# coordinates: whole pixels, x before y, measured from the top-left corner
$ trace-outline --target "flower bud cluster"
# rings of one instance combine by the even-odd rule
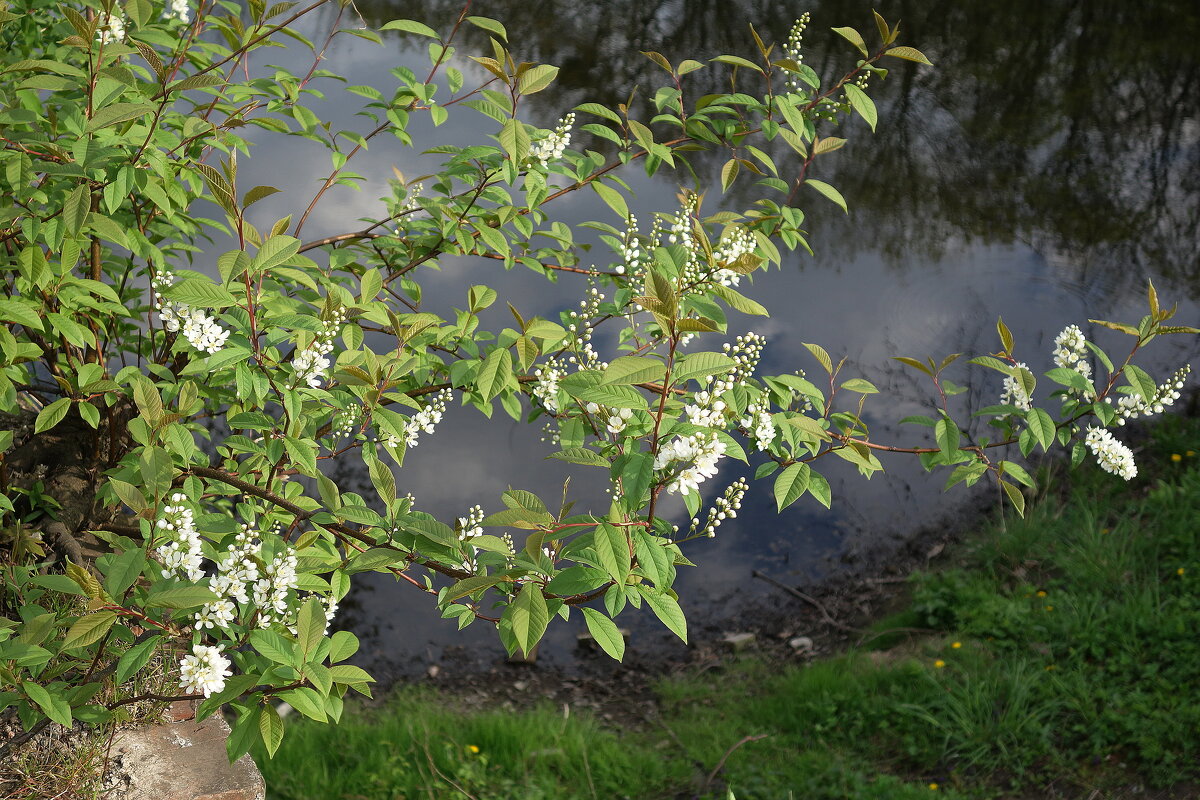
[[[443,389],[434,395],[428,404],[414,415],[406,424],[404,432],[404,444],[408,447],[416,447],[420,433],[432,434],[435,430],[436,425],[440,423],[444,415],[447,405],[453,394],[450,389]],[[401,443],[399,439],[391,433],[381,431],[383,445],[390,447],[396,447]]]
[[[550,162],[560,159],[571,140],[571,130],[575,120],[575,114],[572,112],[560,119],[554,131],[550,133],[544,138],[535,143],[531,151],[531,157],[540,163],[543,168],[548,167]]]
[[[734,385],[741,383],[753,376],[757,368],[766,341],[765,337],[753,332],[738,336],[733,345],[726,343],[722,350],[736,362],[731,375],[731,380]]]
[[[354,404],[348,408],[339,411],[334,417],[331,427],[331,435],[336,439],[338,439],[349,436],[354,429],[360,424],[362,416],[362,410],[361,406]]]
[[[1117,403],[1117,410],[1120,415],[1117,421],[1117,425],[1124,425],[1126,420],[1151,416],[1162,412],[1181,397],[1181,390],[1190,372],[1190,365],[1185,365],[1179,369],[1165,382],[1157,386],[1153,397],[1147,401],[1137,394],[1129,394],[1120,398]],[[1107,397],[1105,401],[1112,402]]]
[[[200,309],[193,309],[185,304],[173,302],[164,298],[161,293],[173,281],[173,273],[164,271],[152,279],[151,284],[154,291],[155,307],[158,311],[165,330],[169,332],[181,332],[187,341],[199,351],[214,354],[222,349],[230,333]]]
[[[601,361],[591,342],[593,331],[587,321],[597,316],[600,305],[607,297],[595,286],[591,286],[586,296],[579,304],[579,311],[570,311],[564,322],[568,334],[563,343],[565,347],[574,353],[566,358],[569,364],[578,364],[581,369],[604,369],[608,364]]]
[[[407,196],[401,210],[404,211],[412,211],[418,208],[420,196],[424,188],[424,184],[419,182],[406,187],[407,192]]]
[[[180,663],[180,685],[185,692],[192,693],[201,692],[206,697],[224,690],[225,679],[232,674],[230,667],[230,660],[223,655],[221,645],[209,646],[198,644],[193,646],[192,653],[184,656]]]
[[[463,541],[468,541],[483,534],[483,529],[481,524],[485,517],[483,510],[478,504],[470,508],[466,517],[458,517],[459,529],[459,539]]]
[[[1000,404],[1011,404],[1023,411],[1028,411],[1032,406],[1032,398],[1026,393],[1022,384],[1017,376],[1011,375],[1005,378],[1003,382],[1003,389],[1000,399]],[[1029,369],[1026,363],[1022,362],[1015,365],[1016,369]]]
[[[727,519],[734,519],[741,507],[741,500],[749,487],[744,478],[739,478],[727,488],[722,496],[717,498],[709,511],[704,527],[700,527],[698,519],[692,519],[691,534],[701,534],[710,538],[715,537],[717,528]]]
[[[659,471],[676,461],[686,465],[668,481],[666,487],[669,493],[688,493],[698,491],[698,485],[716,474],[718,460],[725,455],[725,444],[714,431],[712,434],[698,433],[686,437],[678,436],[661,448],[654,461],[653,468]]]
[[[810,14],[806,11],[796,21],[790,31],[784,45],[784,55],[798,64],[803,62],[802,44],[804,32],[810,20]],[[787,87],[793,91],[802,91],[801,82],[796,75],[789,73],[787,80]]]
[[[634,276],[643,271],[643,255],[642,244],[638,234],[638,222],[635,215],[630,214],[628,218],[625,232],[620,249],[621,262],[613,267],[617,273],[623,275]]]
[[[764,451],[769,449],[774,440],[775,434],[775,428],[769,408],[769,401],[765,392],[760,398],[748,407],[746,416],[741,421],[742,428],[753,433],[758,451]]]
[[[157,530],[168,537],[167,541],[158,547],[155,551],[163,566],[162,575],[165,579],[179,572],[192,582],[201,580],[204,576],[202,565],[201,541],[194,522],[194,514],[191,508],[185,504],[187,497],[179,492],[170,497],[170,504],[164,505],[161,516],[156,523]]]
[[[1053,354],[1055,366],[1077,371],[1085,378],[1091,379],[1092,370],[1090,362],[1086,360],[1087,352],[1086,341],[1080,329],[1077,325],[1072,324],[1063,329],[1054,339],[1055,347]]]
[[[559,410],[558,394],[560,381],[564,376],[561,366],[556,359],[550,358],[546,364],[535,369],[534,375],[537,379],[533,387],[533,393],[535,397],[550,414],[557,414]]]
[[[330,319],[323,321],[321,331],[307,347],[293,356],[292,365],[295,372],[295,384],[306,383],[312,388],[319,388],[322,380],[330,365],[328,355],[333,349],[333,341],[346,317],[345,309],[337,309]]]
[[[1085,443],[1095,456],[1100,467],[1107,472],[1117,475],[1126,480],[1130,480],[1137,475],[1137,469],[1132,452],[1128,447],[1116,440],[1108,430],[1095,426],[1090,426],[1085,439]]]

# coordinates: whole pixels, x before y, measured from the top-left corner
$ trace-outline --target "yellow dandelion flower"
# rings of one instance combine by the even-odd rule
[[[1046,605],[1045,607],[1045,611],[1052,611],[1054,610],[1054,606],[1052,605]]]
[[[1047,596],[1047,592],[1043,590],[1039,590],[1036,594],[1038,598],[1043,598]]]
[[[477,754],[480,752],[480,748],[476,745],[472,744],[468,745],[466,749],[473,754]]]
[[[935,782],[931,782],[928,786],[929,790],[933,791],[937,791],[939,788],[939,784]]]
[[[1177,569],[1177,575],[1182,576],[1185,574],[1185,568],[1181,567]]]
[[[962,647],[962,643],[958,641],[956,641],[952,643],[951,647],[954,649],[959,649]]]
[[[1177,453],[1172,453],[1170,457],[1171,461],[1177,463],[1182,460],[1182,455]]]
[[[935,668],[941,669],[946,666],[946,662],[938,658],[934,663]]]
[[[1195,453],[1195,451],[1191,450],[1187,450],[1186,453],[1185,453],[1187,457],[1194,457]]]
[[[1047,665],[1045,668],[1046,671],[1052,671],[1056,670],[1056,665],[1050,664],[1052,665]]]

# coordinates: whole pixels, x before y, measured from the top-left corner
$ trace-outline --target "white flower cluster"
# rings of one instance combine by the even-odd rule
[[[1018,377],[1014,376],[1007,376],[1003,382],[1003,389],[1000,399],[1000,404],[1011,404],[1023,411],[1028,411],[1032,406],[1032,399],[1025,391]],[[1016,369],[1029,369],[1026,363],[1022,362],[1015,365]]]
[[[152,278],[152,287],[155,293],[155,307],[159,313],[165,330],[172,332],[181,331],[189,343],[199,351],[214,354],[222,349],[230,334],[213,319],[199,309],[192,309],[185,304],[173,302],[164,298],[160,293],[173,281],[173,274],[167,270]]]
[[[435,430],[436,425],[440,423],[444,415],[448,403],[452,396],[452,391],[448,389],[443,389],[434,395],[428,404],[414,415],[406,424],[404,431],[404,444],[408,447],[417,447],[420,433],[432,434]],[[383,432],[382,440],[385,445],[391,447],[397,446],[402,442],[389,432]]]
[[[1086,435],[1085,442],[1096,458],[1101,468],[1126,480],[1130,480],[1137,475],[1137,469],[1132,452],[1128,447],[1116,440],[1108,430],[1094,426],[1090,426]]]
[[[190,21],[191,15],[191,11],[188,0],[170,0],[170,9],[167,16],[175,18],[186,24]]]
[[[680,462],[685,465],[666,485],[668,492],[684,494],[697,491],[700,483],[716,474],[718,461],[725,453],[725,445],[715,432],[710,434],[697,433],[686,437],[678,436],[661,448],[655,459],[653,466],[654,470],[660,470],[675,462]]]
[[[292,547],[288,547],[263,568],[264,575],[253,584],[252,593],[252,602],[258,607],[260,614],[258,621],[259,626],[265,628],[278,621],[287,624],[291,607],[289,600],[289,593],[295,590],[298,580],[297,571],[297,558]]]
[[[97,36],[100,43],[104,45],[123,42],[126,34],[126,30],[123,17],[116,13],[105,15],[105,21],[97,27]]]
[[[1137,394],[1129,394],[1120,398],[1117,403],[1117,410],[1120,415],[1117,421],[1117,425],[1124,425],[1126,420],[1160,413],[1181,397],[1181,390],[1191,369],[1189,364],[1179,369],[1165,382],[1156,387],[1155,395],[1147,401]],[[1106,401],[1111,403],[1111,399],[1106,397]]]
[[[1053,352],[1055,366],[1075,370],[1085,378],[1090,379],[1092,374],[1091,365],[1086,359],[1087,353],[1086,341],[1080,329],[1077,325],[1072,324],[1063,329],[1055,338],[1055,348]]]
[[[575,120],[575,114],[572,112],[560,119],[555,129],[544,138],[535,143],[531,151],[531,157],[540,163],[543,168],[548,167],[549,163],[560,158],[571,140],[571,129]]]
[[[734,519],[741,507],[741,500],[749,487],[744,478],[739,478],[728,487],[723,494],[714,501],[714,506],[710,509],[704,527],[700,528],[699,519],[693,519],[691,529],[693,534],[698,532],[710,538],[715,537],[717,528],[727,519]]]
[[[729,264],[735,262],[744,255],[754,254],[757,244],[752,234],[744,228],[736,227],[731,227],[726,232],[714,250],[714,261],[719,264]],[[741,273],[725,268],[720,268],[714,274],[714,279],[723,286],[736,287],[739,283],[742,277]]]
[[[803,63],[802,45],[803,35],[811,16],[806,11],[794,24],[789,33],[784,46],[784,55],[798,64]],[[787,86],[794,91],[802,90],[801,83],[795,75],[788,73]]]
[[[690,423],[700,427],[719,428],[724,426],[725,419],[726,403],[722,400],[716,398],[717,392],[702,390],[693,395],[694,403],[685,406],[684,411]]]
[[[586,412],[594,416],[599,416],[606,427],[607,432],[615,437],[620,435],[625,429],[633,414],[632,410],[627,408],[606,410],[594,402],[589,402],[585,407]]]
[[[468,510],[467,517],[458,517],[459,531],[459,539],[463,541],[468,541],[481,535],[484,533],[481,523],[486,517],[480,505],[475,505]]]
[[[319,388],[322,380],[330,365],[328,354],[333,350],[333,341],[346,317],[345,309],[337,309],[329,320],[322,320],[322,330],[305,349],[294,354],[292,364],[295,375],[295,386],[305,382],[312,388]]]
[[[537,399],[550,414],[557,414],[559,410],[558,396],[559,384],[564,375],[557,360],[551,358],[544,366],[540,366],[535,370],[534,375],[537,379],[533,387],[533,394]]]
[[[758,451],[764,451],[769,449],[775,437],[775,428],[769,408],[769,401],[765,392],[757,401],[749,406],[746,417],[742,419],[740,424],[744,429],[753,433]]]
[[[204,696],[208,697],[223,690],[225,685],[225,679],[232,674],[229,659],[223,655],[221,646],[207,646],[198,644],[193,646],[192,653],[183,657],[180,663],[180,686],[188,693],[202,692]]]
[[[424,188],[424,184],[420,182],[406,187],[407,197],[402,208],[403,211],[412,211],[418,208],[420,196]]]
[[[201,543],[199,534],[195,527],[194,514],[191,508],[185,504],[187,497],[179,492],[170,497],[170,504],[164,505],[161,516],[156,523],[156,528],[169,538],[155,550],[163,566],[162,575],[165,578],[177,573],[183,574],[189,580],[194,582],[203,579]]]

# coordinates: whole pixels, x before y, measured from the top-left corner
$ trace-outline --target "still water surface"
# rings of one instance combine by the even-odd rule
[[[1196,325],[1200,283],[1200,138],[1200,13],[1192,3],[913,2],[876,4],[888,20],[903,19],[903,42],[921,48],[937,66],[933,70],[892,59],[892,75],[870,87],[881,112],[878,133],[853,123],[848,147],[822,159],[816,176],[839,187],[851,203],[848,216],[812,193],[808,208],[813,256],[793,254],[780,269],[757,277],[750,293],[769,306],[774,316],[751,327],[768,338],[762,371],[819,370],[800,342],[818,341],[885,392],[865,410],[876,441],[921,445],[923,429],[894,422],[931,408],[932,392],[888,357],[992,352],[998,314],[1018,332],[1018,353],[1037,372],[1047,369],[1054,334],[1072,322],[1114,353],[1125,342],[1087,323],[1087,317],[1136,321],[1144,312],[1144,281],[1152,277],[1163,296],[1180,301],[1180,324]],[[926,475],[912,459],[884,459],[888,472],[866,483],[848,464],[828,464],[835,508],[829,513],[809,497],[776,517],[769,483],[753,484],[738,519],[726,522],[715,540],[694,543],[685,551],[700,567],[681,571],[678,589],[691,616],[719,615],[731,598],[771,590],[749,578],[755,568],[791,584],[817,580],[849,561],[887,558],[915,529],[991,497],[940,491],[945,475]],[[615,105],[635,87],[657,87],[660,77],[638,50],[659,50],[674,61],[751,51],[749,22],[768,40],[783,40],[793,19],[775,2],[701,0],[574,2],[475,3],[471,11],[505,21],[518,59],[562,65],[558,83],[534,98],[529,120],[549,128],[559,115],[585,100]],[[557,498],[565,473],[536,428],[452,408],[437,433],[409,452],[400,482],[422,509],[451,520],[477,501],[490,510],[508,485]],[[369,576],[346,602],[342,622],[363,637],[365,666],[395,672],[420,671],[448,646],[476,648],[483,662],[502,654],[494,632],[480,623],[459,634],[453,622],[437,619],[429,597],[380,576]],[[464,303],[465,286],[483,281],[519,298],[522,313],[548,315],[578,299],[578,283],[548,284],[530,273],[499,273],[492,264],[461,258],[425,280],[425,307],[439,312]],[[410,177],[432,169],[431,162],[393,141],[378,140],[355,164],[369,179],[363,192],[334,191],[304,229],[305,239],[347,231],[356,217],[376,215],[394,165]],[[254,208],[262,225],[290,211],[329,170],[325,152],[297,139],[296,147],[255,153],[252,180],[286,190]],[[410,39],[389,38],[381,49],[347,37],[331,48],[329,66],[355,84],[390,86],[387,69],[428,64]],[[872,31],[869,5],[850,2],[813,3],[807,62],[826,78],[843,73],[854,52],[827,28],[847,24]],[[406,16],[448,29],[459,2],[358,2],[371,24]],[[630,176],[639,216],[673,208],[682,176]],[[468,145],[485,132],[465,109],[444,128],[415,130],[417,141]],[[965,411],[996,402],[999,381],[961,368],[947,376],[971,389],[959,398]],[[1145,364],[1156,377],[1197,356],[1195,344],[1181,340],[1153,345]],[[564,200],[554,211],[565,223],[611,218],[590,194]],[[569,664],[578,621],[553,627],[542,660]],[[571,473],[576,509],[607,506],[595,474]],[[350,123],[357,102],[331,87],[321,117]],[[633,649],[669,641],[653,623],[622,616],[619,622],[634,629]],[[704,487],[709,497],[754,468],[732,462]],[[735,187],[732,198],[709,197],[706,209],[746,206],[753,190]],[[486,53],[487,39],[468,30],[460,53]],[[695,74],[696,94],[721,89],[702,72]],[[305,58],[293,46],[274,61],[300,66]],[[343,487],[368,486],[364,475],[336,474]],[[461,54],[454,64],[470,76],[479,74]],[[686,526],[686,514],[678,504],[665,510]]]

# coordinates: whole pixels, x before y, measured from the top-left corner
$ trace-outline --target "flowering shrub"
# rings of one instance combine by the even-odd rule
[[[930,377],[942,402],[931,416],[910,419],[931,429],[936,446],[891,446],[872,441],[860,413],[875,389],[811,343],[822,376],[758,374],[765,338],[752,333],[724,342],[729,314],[766,315],[767,309],[738,291],[741,282],[805,243],[798,192],[805,187],[845,208],[840,192],[809,174],[846,141],[831,134],[852,114],[877,125],[867,82],[885,76],[884,58],[929,63],[877,15],[877,47],[851,28],[835,28],[859,54],[842,78],[826,84],[802,60],[803,17],[778,50],[759,40],[753,59],[723,54],[707,64],[649,53],[666,78],[647,108],[583,103],[546,131],[522,120],[525,101],[555,80],[556,67],[516,61],[501,22],[463,13],[447,31],[400,19],[382,26],[423,40],[430,50],[427,75],[397,66],[395,92],[357,86],[371,130],[333,134],[306,105],[326,78],[319,57],[335,34],[379,43],[378,32],[340,25],[353,6],[342,4],[325,39],[309,43],[294,24],[328,2],[307,5],[139,0],[68,5],[28,0],[1,10],[0,158],[8,187],[0,201],[0,267],[9,292],[0,304],[0,409],[10,423],[0,435],[0,500],[7,554],[0,638],[0,700],[31,732],[48,723],[107,722],[136,700],[199,697],[202,718],[228,703],[237,715],[228,753],[235,759],[260,739],[273,754],[284,732],[272,697],[316,720],[338,720],[348,689],[369,693],[370,675],[345,662],[359,647],[353,634],[327,630],[356,572],[389,572],[429,595],[443,617],[493,624],[508,651],[533,649],[553,619],[579,614],[606,653],[621,659],[625,645],[612,617],[644,606],[686,641],[686,620],[673,584],[690,538],[713,535],[750,488],[739,478],[704,512],[700,488],[718,476],[721,461],[758,453],[780,510],[807,494],[828,507],[831,488],[815,465],[833,455],[872,475],[879,450],[916,454],[927,467],[951,467],[950,485],[991,475],[1021,511],[1027,471],[996,453],[1072,444],[1082,458],[1081,428],[1104,469],[1131,478],[1133,459],[1106,427],[1170,404],[1186,372],[1159,386],[1130,359],[1156,335],[1197,331],[1171,326],[1151,287],[1150,312],[1136,327],[1102,323],[1133,336],[1134,346],[1119,367],[1072,326],[1055,341],[1055,414],[1034,404],[1036,381],[1000,322],[1001,351],[972,360],[1004,375],[1002,402],[986,409],[996,434],[967,442],[945,399],[961,389],[941,376],[955,360],[899,360]],[[543,424],[558,460],[605,471],[612,487],[610,508],[574,514],[515,487],[448,523],[417,510],[396,479],[407,449],[432,435],[451,401]],[[410,147],[414,116],[442,125],[454,111],[489,127],[474,146],[433,145],[442,168],[419,184],[397,178],[378,218],[338,235],[305,240],[304,225],[329,188],[362,181],[347,165],[373,139],[388,133]],[[524,315],[513,298],[511,326],[483,331],[479,314],[502,299],[485,284],[468,287],[466,308],[448,319],[421,309],[421,278],[445,257],[472,255],[581,283],[579,305],[549,318]],[[266,135],[306,137],[329,148],[332,168],[313,200],[262,231],[247,220],[246,209],[276,189],[239,184],[237,162],[251,151],[244,127]],[[621,170],[679,168],[696,149],[726,153],[719,190],[752,173],[762,195],[745,211],[704,211],[705,191],[683,191],[679,208],[655,214],[647,234],[627,208]],[[559,197],[593,191],[617,218],[589,223],[613,251],[607,262],[584,266],[571,228],[548,215]],[[312,70],[247,78],[248,55],[285,36],[313,48]],[[137,694],[128,688],[156,651],[180,652],[177,695]],[[454,43],[465,24],[492,35],[492,53],[472,57],[487,79],[469,88]],[[325,473],[337,459],[361,459],[376,493],[368,498],[343,490]],[[210,230],[230,232],[239,246],[216,259],[216,275],[187,268]],[[699,69],[729,69],[735,92],[693,98],[685,76]],[[656,508],[663,492],[681,495],[692,519],[685,532]],[[611,154],[571,148],[575,123]],[[597,351],[594,332],[615,327],[615,352]],[[224,213],[207,219],[202,197]]]

